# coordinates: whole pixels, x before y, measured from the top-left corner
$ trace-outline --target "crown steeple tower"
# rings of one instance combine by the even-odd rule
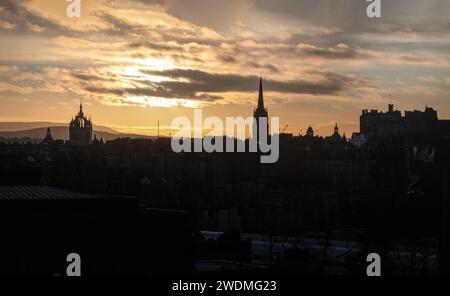
[[[80,99],[79,112],[71,121],[69,124],[69,142],[74,145],[87,145],[92,143],[93,126],[91,119],[86,118],[83,112],[82,99]]]

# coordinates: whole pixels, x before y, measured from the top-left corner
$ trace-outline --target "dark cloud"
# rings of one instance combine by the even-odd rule
[[[344,59],[342,60],[351,59],[367,59],[373,57],[369,54],[365,53],[358,49],[351,48],[344,44],[339,45],[334,47],[325,48],[313,46],[309,46],[297,48],[296,52],[300,55],[307,57],[307,56],[318,57],[326,59]]]
[[[64,26],[52,20],[43,17],[29,10],[23,5],[29,1],[23,0],[0,0],[0,8],[3,8],[0,15],[2,21],[6,21],[15,25],[13,31],[18,32],[37,33],[41,34],[66,35],[68,36],[74,33],[71,29]],[[32,26],[41,28],[41,32],[35,32],[30,28],[34,27]]]
[[[368,19],[366,13],[366,9],[369,4],[367,1],[355,0],[304,0],[300,1],[296,0],[260,0],[254,2],[256,8],[272,13],[276,13],[284,16],[298,19],[308,23],[323,27],[343,29],[347,35],[353,32],[382,32],[387,28],[397,28],[402,31],[406,26],[415,30],[425,31],[430,27],[436,27],[437,23],[442,29],[444,24],[448,23],[448,12],[450,9],[450,2],[446,0],[406,0],[382,1],[382,18],[378,19]]]
[[[95,15],[100,19],[106,24],[108,24],[109,29],[96,31],[96,33],[111,35],[128,36],[132,34],[142,35],[145,31],[147,29],[143,26],[132,24],[122,19],[111,14],[107,13],[103,11],[98,11]]]
[[[129,95],[214,101],[222,99],[227,92],[254,93],[257,89],[258,77],[249,75],[209,73],[204,71],[185,69],[161,71],[144,71],[143,74],[164,76],[170,79],[159,82],[145,81],[145,75],[138,79],[133,75],[127,76],[119,74],[116,78],[106,71],[121,71],[133,63],[132,58],[144,60],[148,58],[167,60],[180,67],[207,69],[224,65],[222,71],[241,73],[242,69],[247,73],[273,73],[278,80],[268,79],[264,84],[268,91],[292,94],[327,95],[336,95],[371,85],[366,78],[347,75],[329,71],[308,72],[307,79],[290,75],[296,68],[309,69],[320,63],[326,63],[326,68],[362,76],[374,72],[370,60],[380,60],[391,52],[398,53],[396,62],[423,64],[434,58],[425,52],[420,55],[410,53],[410,49],[448,51],[448,39],[430,38],[430,42],[420,42],[422,38],[395,38],[419,33],[433,34],[450,29],[448,15],[449,1],[431,0],[427,1],[409,0],[383,1],[382,19],[368,19],[364,11],[368,4],[365,0],[261,0],[257,1],[249,0],[106,0],[107,6],[93,12],[100,22],[83,31],[76,31],[26,8],[27,0],[0,0],[1,20],[15,25],[8,32],[28,34],[39,34],[55,36],[72,36],[86,42],[87,56],[70,49],[68,45],[58,58],[41,56],[37,59],[20,60],[20,56],[9,59],[3,63],[19,66],[27,65],[73,69],[77,85],[90,92],[125,97]],[[130,8],[147,12],[153,10],[162,15],[161,20],[145,23],[140,19],[135,21],[128,15]],[[225,23],[228,30],[218,33],[207,29],[223,27]],[[280,78],[287,68],[290,79],[285,81]],[[95,67],[105,67],[118,66],[116,70],[102,69],[91,70]],[[171,17],[175,10],[175,16],[192,23],[181,22]],[[261,24],[261,28],[252,27],[251,22]],[[100,56],[90,57],[91,50]],[[275,31],[262,32],[269,27]],[[162,5],[166,8],[154,7],[150,5]],[[142,66],[142,61],[136,61],[138,67]],[[356,60],[368,63],[350,63]],[[274,25],[265,21],[269,18]],[[367,33],[374,33],[376,38]]]
[[[248,66],[253,63],[255,69],[265,68],[269,70],[274,70],[273,64],[262,65],[253,61],[267,58],[269,56],[275,58],[282,58],[307,61],[309,59],[334,60],[366,60],[375,58],[374,54],[361,48],[353,48],[343,43],[338,44],[328,47],[321,47],[310,44],[303,43],[292,45],[276,43],[256,43],[252,44],[234,44],[230,46],[223,52],[217,54],[218,60],[228,63],[237,63],[244,60],[244,66]]]
[[[19,0],[15,1],[7,0],[3,0],[0,3],[0,7],[2,7],[8,12],[12,14],[18,14],[19,11],[18,6],[19,5],[23,2]]]
[[[184,50],[182,46],[176,46],[172,44],[163,43],[159,43],[148,41],[136,41],[128,44],[128,48],[133,49],[145,48],[158,51],[182,51]]]
[[[179,18],[200,25],[216,29],[221,32],[227,32],[237,24],[242,24],[244,29],[254,30],[259,33],[260,28],[253,26],[255,19],[259,18],[265,22],[269,19],[272,23],[290,26],[296,25],[306,30],[293,30],[291,39],[281,41],[296,44],[301,42],[324,46],[329,46],[343,42],[357,46],[373,46],[381,41],[361,38],[362,34],[386,34],[417,34],[421,37],[440,36],[448,36],[449,22],[450,0],[408,0],[382,1],[382,18],[368,18],[366,12],[369,3],[364,0],[254,0],[223,1],[217,0],[168,0],[168,11]],[[401,41],[389,39],[392,44]]]
[[[103,87],[98,87],[90,86],[85,88],[85,90],[86,90],[93,93],[106,94],[111,94],[115,95],[122,96],[126,93],[124,90],[107,88]]]
[[[404,55],[399,57],[399,60],[402,61],[409,63],[417,63],[417,64],[429,62],[431,60],[429,60],[425,58],[414,56],[410,56]]]
[[[277,73],[279,72],[279,69],[275,66],[269,63],[263,64],[252,61],[246,63],[246,66],[256,69],[264,69],[270,71],[268,72]]]
[[[264,64],[253,61],[250,61],[242,63],[247,67],[253,68],[257,70],[260,69],[264,69],[270,71],[268,72],[278,73],[279,69],[274,65],[270,63],[266,63]],[[222,62],[229,64],[238,64],[239,62],[236,58],[230,55],[224,54],[217,54],[217,59]]]
[[[150,96],[166,98],[179,98],[195,100],[218,100],[223,97],[210,94],[212,93],[241,92],[254,93],[258,88],[258,77],[233,74],[224,74],[210,73],[197,70],[183,69],[174,69],[163,71],[142,71],[144,74],[161,76],[171,78],[171,81],[154,82],[150,81],[140,81],[140,86],[123,90],[94,87],[88,87],[86,90],[97,93],[106,93],[120,95],[129,94],[137,96]],[[265,80],[265,89],[269,91],[285,93],[319,95],[334,95],[346,90],[369,86],[368,80],[363,78],[357,78],[350,76],[332,72],[325,72],[315,71],[308,73],[320,77],[320,78],[313,82],[301,80],[284,81],[272,80]]]
[[[137,7],[142,8],[142,6],[152,6],[156,5],[160,6],[164,6],[167,4],[167,0],[104,0],[104,2],[107,6],[115,8],[121,7],[128,8],[135,8]]]
[[[94,36],[93,34],[102,35],[129,36],[130,34],[143,35],[147,29],[142,26],[131,24],[120,18],[101,10],[95,12],[95,14],[103,23],[108,25],[108,29],[100,29],[94,26],[89,31],[79,31],[61,24],[51,19],[42,16],[30,10],[26,6],[27,0],[0,0],[0,8],[4,8],[0,12],[1,20],[15,25],[13,32],[41,35],[77,37],[79,38],[88,39]],[[39,28],[39,30],[35,30],[32,28]]]
[[[135,2],[140,2],[146,4],[153,5],[157,4],[158,5],[165,5],[167,1],[168,0],[132,0]]]
[[[79,73],[75,72],[75,73],[70,74],[74,77],[80,80],[88,82],[99,82],[97,81],[106,82],[113,82],[117,80],[112,73],[108,73],[109,77],[107,76],[103,76],[87,73]]]
[[[237,62],[236,58],[230,55],[222,54],[220,54],[216,57],[221,61],[226,63],[230,63],[233,64]]]
[[[178,18],[200,26],[205,26],[218,31],[227,30],[247,17],[253,11],[247,10],[253,6],[253,2],[258,2],[253,0],[171,0],[167,0],[166,7],[167,11]]]
[[[167,0],[128,0],[129,2],[133,3],[141,3],[147,5],[160,5],[162,6],[166,4],[167,2]],[[119,2],[124,0],[110,0],[108,2],[108,3],[113,4],[117,3],[119,1]]]

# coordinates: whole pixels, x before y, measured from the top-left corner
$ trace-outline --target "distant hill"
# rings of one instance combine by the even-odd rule
[[[0,138],[5,138],[10,139],[14,138],[18,139],[27,138],[37,140],[42,140],[45,136],[48,125],[46,127],[15,131],[0,131]],[[98,140],[103,139],[103,141],[108,141],[113,140],[119,138],[126,138],[124,137],[133,138],[152,138],[152,137],[134,134],[126,134],[117,132],[113,133],[94,129],[93,133],[97,138]],[[51,132],[54,139],[69,140],[69,128],[66,126],[50,126]]]
[[[43,122],[0,122],[0,132],[21,131],[43,128],[52,127],[62,127],[66,126],[67,128],[68,123]],[[95,131],[106,132],[112,134],[120,134],[113,129],[104,126],[94,125],[93,127]]]

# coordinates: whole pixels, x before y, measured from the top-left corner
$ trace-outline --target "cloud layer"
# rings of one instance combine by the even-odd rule
[[[444,117],[450,115],[448,78],[450,74],[450,22],[448,18],[450,2],[440,0],[382,1],[382,19],[370,19],[365,15],[366,2],[358,0],[327,0],[323,1],[303,0],[232,0],[228,1],[208,0],[82,0],[82,18],[70,19],[65,14],[66,3],[47,0],[2,0],[0,4],[0,78],[0,100],[7,98],[9,105],[16,105],[17,114],[11,115],[12,107],[0,112],[0,118],[22,118],[23,98],[32,96],[45,102],[58,96],[63,104],[83,96],[87,103],[119,113],[119,108],[172,107],[203,107],[229,114],[237,106],[253,107],[259,74],[264,77],[267,103],[279,112],[288,114],[294,109],[321,110],[321,119],[312,118],[313,111],[290,125],[326,124],[330,121],[355,122],[358,114],[348,114],[363,108],[383,105],[389,92],[393,93],[396,101],[405,108],[420,108],[431,101]],[[139,125],[132,117],[129,124]],[[105,114],[103,121],[110,121]]]

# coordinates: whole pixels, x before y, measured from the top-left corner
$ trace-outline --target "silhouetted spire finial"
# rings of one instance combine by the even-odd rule
[[[263,84],[262,75],[260,78],[259,92],[258,105],[258,109],[263,110],[264,110],[264,105],[263,88]]]

